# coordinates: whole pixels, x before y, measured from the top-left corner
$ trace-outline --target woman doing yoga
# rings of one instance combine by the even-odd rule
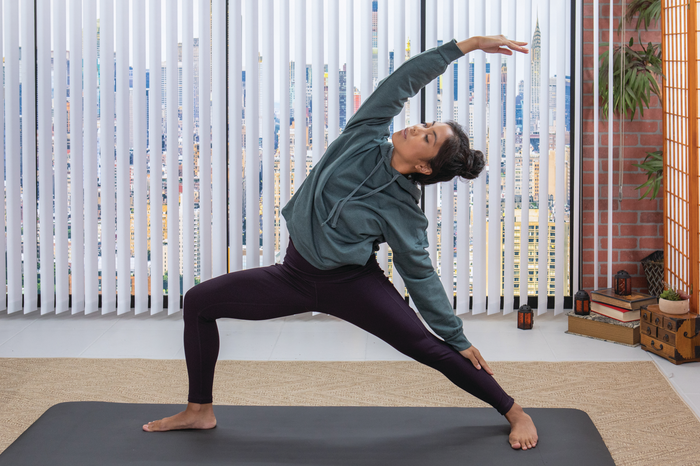
[[[282,211],[291,237],[283,263],[229,273],[200,283],[186,293],[184,301],[184,344],[189,383],[188,405],[182,413],[143,425],[148,432],[182,429],[208,429],[216,426],[211,394],[219,346],[217,318],[263,320],[313,311],[326,313],[348,321],[380,338],[404,354],[441,372],[457,386],[496,408],[511,423],[510,444],[515,449],[533,449],[539,437],[530,416],[498,385],[488,364],[464,336],[461,319],[457,316],[426,251],[428,221],[419,206],[421,186],[451,180],[456,176],[474,180],[485,166],[482,152],[470,149],[468,137],[457,123],[426,122],[389,134],[390,124],[408,99],[445,71],[451,62],[474,50],[511,55],[515,51],[527,53],[524,42],[511,41],[502,36],[473,37],[460,42],[454,40],[413,57],[383,80],[347,124],[343,132],[330,146]],[[423,324],[379,267],[374,253],[384,241],[392,248],[394,268],[402,277],[417,308],[438,339]]]

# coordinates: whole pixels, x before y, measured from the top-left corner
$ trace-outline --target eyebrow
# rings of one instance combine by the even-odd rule
[[[434,137],[435,137],[434,141],[434,145],[436,144],[437,138],[436,132],[433,130]],[[435,123],[435,120],[431,125],[431,127],[433,127]]]

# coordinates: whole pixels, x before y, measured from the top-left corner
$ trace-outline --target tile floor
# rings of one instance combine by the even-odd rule
[[[157,315],[72,315],[66,314],[40,316],[38,312],[25,315],[0,311],[0,357],[47,357],[185,359],[182,338],[183,323],[180,312],[170,316],[164,312]],[[563,314],[555,316],[551,312],[536,317],[533,331],[520,331],[515,324],[516,314],[487,316],[483,314],[463,316],[466,335],[488,361],[621,361],[652,360],[694,412],[700,418],[700,362],[677,366],[638,347],[634,348],[567,334],[567,317]],[[334,360],[351,361],[408,359],[379,339],[345,322],[330,316],[306,314],[260,322],[223,319],[218,322],[221,338],[220,359],[257,360]]]

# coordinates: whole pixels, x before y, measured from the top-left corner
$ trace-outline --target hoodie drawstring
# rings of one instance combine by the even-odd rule
[[[349,194],[345,197],[337,201],[331,210],[327,219],[323,222],[322,226],[332,220],[331,227],[336,228],[339,217],[342,210],[346,203],[352,199],[352,197],[378,169],[385,161],[381,160],[380,161],[366,178]],[[370,192],[355,198],[357,200],[370,196],[386,188],[399,178],[400,174],[396,174],[390,181],[378,188],[377,188]]]

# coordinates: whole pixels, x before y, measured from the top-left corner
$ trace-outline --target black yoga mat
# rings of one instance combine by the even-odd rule
[[[146,422],[174,414],[182,410],[182,405],[129,404],[98,402],[72,402],[57,404],[48,410],[0,455],[0,466],[41,465],[68,466],[91,465],[340,465],[356,466],[361,465],[545,465],[614,465],[612,458],[595,426],[585,412],[574,409],[526,408],[538,428],[539,440],[537,447],[526,451],[513,450],[508,443],[509,423],[492,408],[341,407],[291,407],[215,406],[218,427],[205,431],[175,431],[164,433],[145,433],[141,427]]]

